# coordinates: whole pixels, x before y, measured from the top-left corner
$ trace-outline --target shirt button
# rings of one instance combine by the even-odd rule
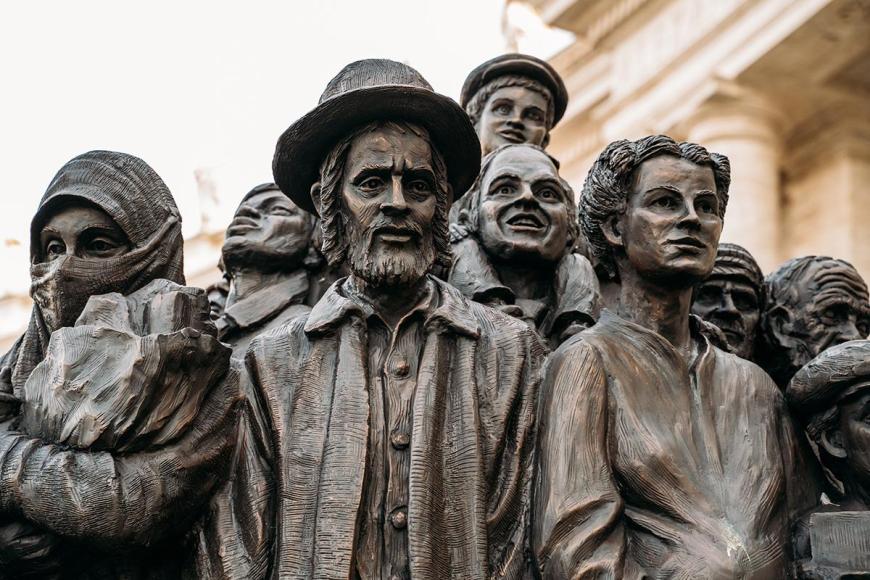
[[[410,435],[406,432],[396,430],[392,432],[390,439],[393,447],[398,450],[402,450],[406,449],[409,445],[410,441]]]
[[[407,524],[407,516],[406,507],[403,507],[395,509],[390,516],[390,520],[392,525],[395,529],[402,529],[406,528]]]
[[[395,365],[394,372],[395,376],[402,378],[407,377],[409,373],[410,369],[410,365],[404,360],[399,360]]]

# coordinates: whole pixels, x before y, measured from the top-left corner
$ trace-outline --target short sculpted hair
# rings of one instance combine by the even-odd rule
[[[457,220],[475,235],[479,233],[480,229],[479,217],[480,213],[479,208],[485,193],[481,191],[484,179],[494,160],[504,151],[516,147],[523,147],[535,150],[546,156],[559,171],[560,163],[539,146],[526,143],[520,144],[509,144],[503,145],[491,152],[482,160],[481,169],[473,184],[466,194],[457,203]],[[580,235],[579,224],[576,218],[577,210],[574,193],[568,182],[559,175],[559,180],[565,191],[565,203],[568,214],[568,234],[571,241],[576,241]]]
[[[345,260],[349,241],[345,235],[346,227],[342,210],[341,189],[348,153],[353,142],[359,136],[385,127],[405,133],[412,133],[427,142],[430,147],[435,178],[436,211],[432,224],[436,259],[436,264],[446,268],[450,266],[451,256],[448,238],[448,213],[451,201],[451,194],[446,165],[443,157],[432,141],[427,130],[418,125],[407,122],[376,121],[367,124],[350,133],[335,144],[320,166],[320,207],[322,242],[321,250],[330,266],[337,266]]]
[[[643,162],[658,156],[667,155],[686,160],[698,165],[709,167],[713,170],[719,202],[719,216],[723,217],[727,206],[730,181],[730,162],[724,155],[708,152],[702,145],[686,142],[677,142],[668,136],[656,135],[646,137],[636,141],[622,140],[611,143],[599,156],[588,173],[579,201],[579,207],[582,230],[588,242],[590,253],[594,256],[603,275],[609,279],[615,279],[617,275],[613,249],[603,234],[601,226],[614,215],[621,215],[626,211],[630,188],[635,172]]]
[[[555,114],[554,100],[550,90],[538,81],[529,77],[513,74],[498,77],[481,87],[468,102],[466,106],[466,111],[474,126],[477,126],[487,102],[494,92],[502,88],[517,86],[527,88],[544,96],[547,102],[546,125],[548,130],[553,127]]]

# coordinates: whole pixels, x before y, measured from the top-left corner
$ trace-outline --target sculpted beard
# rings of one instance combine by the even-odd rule
[[[415,283],[428,273],[435,261],[435,248],[431,232],[427,236],[420,226],[410,221],[397,222],[378,220],[364,231],[360,231],[357,223],[348,223],[348,263],[353,273],[374,287],[409,286]],[[379,229],[386,227],[399,227],[410,230],[416,234],[412,241],[401,247],[393,247],[384,243],[378,243],[375,237]]]

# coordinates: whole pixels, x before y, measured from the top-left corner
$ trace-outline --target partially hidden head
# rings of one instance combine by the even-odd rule
[[[816,445],[822,465],[836,478],[835,485],[847,495],[858,493],[865,499],[870,498],[870,340],[854,340],[831,347],[813,359],[798,371],[787,386],[786,395],[792,408],[805,425],[807,433]]]
[[[758,325],[764,302],[764,281],[763,274],[753,256],[744,248],[736,244],[723,243],[719,246],[712,273],[696,288],[693,299],[692,312],[718,327],[722,330],[734,352],[743,358],[751,360],[754,353]]]
[[[316,255],[310,244],[316,221],[315,216],[301,209],[272,182],[256,186],[244,196],[227,230],[222,251],[222,258],[229,275],[241,269],[251,269],[269,272],[279,271],[292,272],[301,267],[308,257],[310,262]]]
[[[568,96],[567,90],[560,76],[548,63],[532,56],[514,53],[498,56],[476,67],[467,77],[462,90],[460,101],[470,117],[480,139],[482,155],[486,156],[500,146],[507,144],[528,143],[544,147],[548,145],[550,132],[563,115],[567,106]]]
[[[73,159],[62,167],[50,184],[31,223],[31,294],[38,310],[49,331],[73,324],[92,295],[116,292],[127,294],[136,291],[155,279],[162,278],[183,284],[183,241],[181,235],[181,217],[168,188],[152,168],[139,158],[122,153],[103,151],[91,151]]]
[[[727,203],[730,180],[730,164],[725,156],[708,152],[703,146],[686,142],[678,143],[666,136],[656,135],[635,141],[621,140],[609,144],[590,168],[579,202],[582,229],[598,267],[605,278],[622,279],[630,269],[632,274],[664,286],[685,288],[693,286],[708,276],[713,267]]]
[[[455,102],[434,92],[419,72],[403,64],[384,60],[366,60],[349,64],[329,84],[317,107],[291,126],[279,140],[273,165],[276,182],[298,205],[321,215],[322,253],[333,267],[346,261],[352,273],[375,287],[405,286],[416,282],[437,263],[446,266],[450,263],[447,218],[452,200],[466,191],[479,169],[479,144],[468,118]]]
[[[479,176],[463,200],[458,222],[479,239],[492,261],[513,264],[526,264],[536,267],[554,265],[569,251],[579,235],[576,204],[573,192],[568,183],[558,175],[558,162],[538,146],[526,144],[500,146],[484,158]]]
[[[765,279],[766,304],[760,322],[759,363],[783,389],[796,371],[827,348],[849,341],[867,337],[870,327],[870,301],[868,297],[868,286],[854,267],[846,261],[823,256],[806,256],[789,260]]]

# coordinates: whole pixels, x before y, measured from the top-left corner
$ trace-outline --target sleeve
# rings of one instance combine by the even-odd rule
[[[241,389],[245,398],[240,419],[238,440],[232,460],[229,477],[216,491],[203,518],[198,523],[194,531],[195,548],[194,553],[193,578],[227,579],[240,578],[255,580],[265,578],[268,572],[270,559],[270,535],[273,530],[274,509],[273,504],[274,482],[272,476],[272,456],[267,419],[256,390],[256,374],[249,371],[249,367],[234,360],[239,369]]]
[[[622,578],[625,556],[625,540],[622,522],[623,504],[610,470],[607,446],[607,385],[602,363],[592,347],[575,338],[554,353],[546,371],[539,408],[540,424],[538,452],[538,477],[533,518],[532,542],[542,577],[548,579]]]
[[[14,518],[22,517],[42,527],[64,536],[79,538],[105,546],[131,545],[148,546],[168,535],[183,532],[200,512],[218,482],[222,480],[235,444],[240,403],[238,373],[231,371],[208,395],[195,421],[180,439],[157,450],[127,455],[69,449],[32,438],[15,431],[0,431],[0,514]]]

